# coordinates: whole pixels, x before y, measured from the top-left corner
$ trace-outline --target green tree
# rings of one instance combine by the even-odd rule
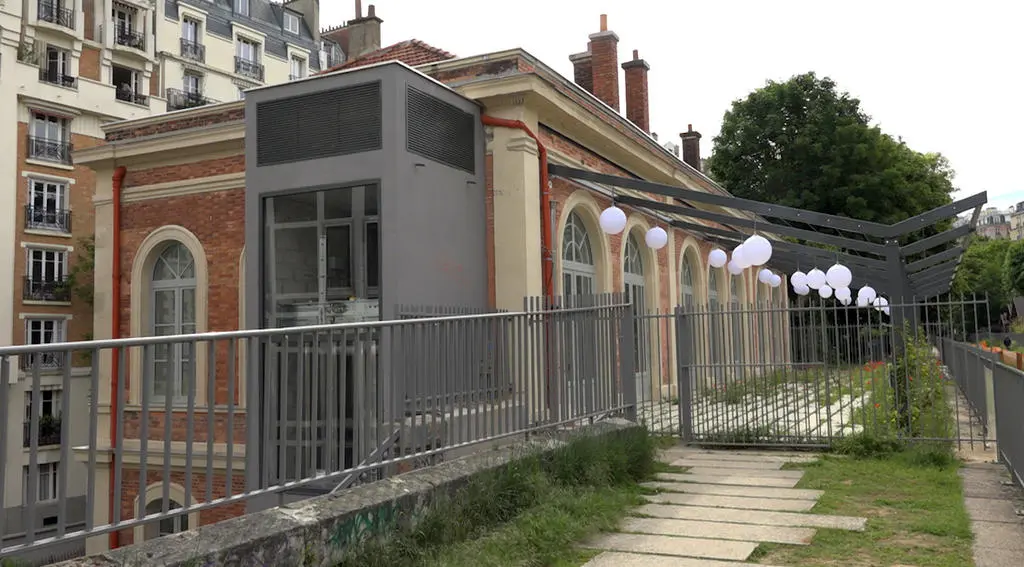
[[[918,153],[869,124],[870,119],[861,109],[859,100],[838,89],[830,78],[819,78],[812,72],[792,77],[784,82],[771,81],[742,100],[735,101],[724,117],[721,133],[716,137],[709,167],[712,176],[736,196],[865,220],[891,224],[951,202],[953,172],[947,160],[939,154]]]
[[[1009,300],[1016,296],[1024,295],[1024,241],[1015,241],[1008,245],[1003,267],[1003,274],[1004,282]]]
[[[955,328],[973,332],[978,328],[984,328],[991,322],[998,323],[1000,311],[1009,303],[1011,297],[1007,289],[1004,269],[1007,264],[1010,247],[1016,243],[1000,239],[994,240],[979,236],[974,236],[970,240],[954,278],[951,293],[969,298],[988,299],[988,313],[968,307],[952,307],[946,318]]]

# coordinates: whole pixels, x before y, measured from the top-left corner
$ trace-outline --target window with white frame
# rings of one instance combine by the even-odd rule
[[[248,39],[239,37],[237,40],[236,55],[243,60],[254,64],[259,62],[259,50],[260,46],[258,43]]]
[[[68,209],[68,184],[59,181],[29,178],[28,183],[29,190],[26,213],[27,228],[54,230],[65,232],[70,232],[70,221]]]
[[[36,489],[35,502],[39,503],[52,501],[57,499],[58,495],[58,484],[59,462],[53,462],[51,463],[42,463],[37,465]],[[25,501],[27,503],[29,499],[30,473],[31,469],[28,465],[23,468],[24,473]]]
[[[40,392],[40,399],[39,418],[50,417],[55,418],[61,416],[62,406],[62,391],[59,389],[42,389]],[[32,416],[32,391],[25,392],[25,421],[29,421]]]
[[[36,111],[32,115],[28,153],[28,157],[38,159],[63,163],[70,163],[71,159],[69,139],[69,119]]]
[[[234,0],[235,13],[240,15],[247,16],[249,15],[249,4],[250,0]]]
[[[31,345],[39,345],[59,343],[64,341],[66,320],[61,318],[27,318],[25,343]],[[38,359],[40,369],[54,369],[63,367],[64,358],[62,352],[45,352],[25,355],[21,358],[25,368],[30,369],[34,368]]]
[[[112,11],[112,17],[115,25],[118,30],[124,33],[130,33],[134,31],[134,18],[136,10],[132,7],[115,2]]]
[[[290,58],[290,75],[292,80],[302,78],[306,76],[305,67],[306,69],[306,61],[302,58],[294,56]]]
[[[182,35],[181,39],[192,44],[200,44],[200,22],[194,19],[186,17],[182,19]]]
[[[202,77],[196,73],[187,72],[183,74],[183,89],[185,93],[196,95],[200,94],[201,92]]]
[[[68,86],[73,86],[70,76],[71,72],[71,55],[69,51],[50,45],[46,45],[46,54],[45,71],[41,74],[46,82]]]
[[[152,337],[195,333],[196,316],[196,286],[195,267],[192,254],[182,243],[174,241],[167,244],[156,259],[151,276],[151,300],[150,329]],[[177,402],[183,401],[193,384],[192,373],[194,355],[188,343],[175,343],[154,346],[151,371],[152,381],[150,388],[155,399],[163,400],[168,394]]]
[[[286,10],[284,13],[284,30],[289,33],[299,35],[300,31],[300,20],[299,16]]]
[[[62,282],[67,272],[67,251],[61,250],[38,248],[27,248],[27,261],[28,265],[27,274],[30,281],[43,283]]]

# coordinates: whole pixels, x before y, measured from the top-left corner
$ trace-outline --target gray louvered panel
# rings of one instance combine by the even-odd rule
[[[257,166],[274,165],[377,150],[382,148],[382,118],[381,85],[378,81],[343,88],[262,103],[257,106]]]
[[[411,86],[407,86],[407,127],[408,135],[407,148],[410,152],[452,167],[475,174],[475,125],[473,115]]]

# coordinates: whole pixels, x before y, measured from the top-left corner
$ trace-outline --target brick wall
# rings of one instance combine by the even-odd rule
[[[101,50],[87,45],[83,46],[79,64],[79,76],[90,79],[97,81],[101,81]],[[87,21],[88,19],[88,11],[87,13]]]

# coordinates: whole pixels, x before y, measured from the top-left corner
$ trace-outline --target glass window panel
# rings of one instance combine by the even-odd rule
[[[159,397],[165,396],[167,392],[167,384],[170,382],[173,370],[173,365],[168,361],[157,361],[154,363],[153,384],[153,395]]]
[[[352,204],[352,188],[341,188],[323,191],[324,197],[324,217],[327,219],[344,219],[351,218],[353,213]]]
[[[177,314],[176,295],[175,290],[154,290],[154,324],[158,326],[169,325],[174,325],[177,321]]]
[[[350,288],[352,284],[350,227],[346,226],[330,227],[326,228],[327,242],[327,288]]]
[[[379,193],[378,186],[375,185],[365,186],[364,209],[366,216],[375,216],[379,214]]]
[[[318,288],[318,234],[317,227],[308,227],[279,229],[274,232],[274,256],[277,294],[305,293],[316,293]]]
[[[379,228],[378,223],[373,222],[366,225],[366,243],[367,265],[367,285],[370,287],[379,287],[380,260],[379,253]]]
[[[166,281],[175,279],[176,275],[173,268],[170,266],[164,258],[158,258],[154,267],[153,281]]]
[[[315,221],[317,218],[317,194],[313,192],[302,193],[279,196],[272,198],[274,213],[274,220],[279,223],[290,222]]]
[[[182,324],[195,322],[195,288],[185,288],[181,290],[181,322]],[[187,332],[182,329],[182,333]]]

